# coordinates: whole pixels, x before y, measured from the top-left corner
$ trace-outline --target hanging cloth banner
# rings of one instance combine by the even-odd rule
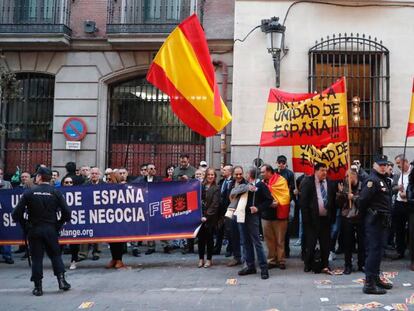
[[[342,78],[320,94],[301,94],[287,93],[277,89],[271,89],[269,95],[267,108],[261,136],[260,146],[282,146],[305,145],[326,145],[333,142],[347,141],[347,122],[348,124],[346,89],[345,84],[345,78]]]
[[[312,175],[314,171],[313,163],[317,162],[324,163],[328,168],[328,175],[331,180],[343,180],[348,166],[348,142],[340,142],[338,143],[331,143],[326,146],[317,147],[313,145],[301,145],[292,147],[292,155],[293,171],[298,172],[302,172],[308,175]]]
[[[191,238],[201,222],[201,189],[200,182],[196,180],[191,180],[187,182],[170,182],[131,184],[105,184],[92,186],[64,187],[58,188],[65,198],[68,205],[71,210],[71,222],[64,225],[60,237],[60,244],[71,244],[109,242],[117,242],[185,238]],[[0,190],[0,245],[23,244],[23,233],[20,226],[13,221],[11,216],[13,209],[17,204],[24,189]]]

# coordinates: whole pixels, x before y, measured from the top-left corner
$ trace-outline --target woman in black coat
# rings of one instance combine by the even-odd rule
[[[216,183],[217,174],[213,168],[208,168],[202,185],[202,209],[203,215],[201,219],[202,224],[198,234],[198,244],[199,262],[198,267],[209,268],[212,264],[212,257],[214,246],[214,241],[213,237],[214,229],[217,224],[220,200],[220,190]],[[205,263],[204,262],[205,249],[207,246],[207,259]]]

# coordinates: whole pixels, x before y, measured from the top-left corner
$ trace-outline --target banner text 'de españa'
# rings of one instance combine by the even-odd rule
[[[60,243],[108,242],[127,241],[153,239],[163,239],[169,237],[191,237],[200,222],[201,217],[200,204],[200,184],[197,180],[184,183],[176,182],[160,183],[115,185],[107,184],[94,186],[72,187],[65,187],[59,188],[71,210],[71,221],[64,226],[61,233]],[[22,233],[19,225],[15,223],[11,217],[12,211],[17,205],[23,189],[0,191],[0,244],[19,244],[22,240]]]
[[[348,142],[340,142],[338,143],[331,143],[326,146],[317,147],[313,145],[305,145],[293,146],[292,153],[293,171],[302,172],[309,174],[313,174],[313,165],[316,161],[327,165],[329,178],[336,180],[344,178],[346,170],[348,166],[347,160],[348,150]]]
[[[295,94],[282,93],[277,90],[271,90],[269,97],[260,146],[276,146],[306,144],[327,144],[331,142],[347,141],[347,109],[346,96],[342,80],[341,80],[320,94],[309,94],[308,99],[302,94],[296,98]]]

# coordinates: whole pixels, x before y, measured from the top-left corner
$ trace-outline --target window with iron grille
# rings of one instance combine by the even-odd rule
[[[163,175],[166,167],[170,164],[177,165],[179,153],[189,153],[192,165],[205,159],[205,138],[194,132],[182,123],[172,112],[168,96],[164,94],[149,83],[142,77],[118,84],[110,86],[110,96],[108,132],[108,166],[113,168],[125,166],[131,174],[139,174],[139,165],[151,162],[155,164],[158,170],[158,175]]]
[[[347,77],[347,92],[349,124],[351,159],[359,159],[363,167],[371,169],[373,161],[373,156],[382,151],[382,129],[390,128],[389,103],[389,51],[375,38],[357,35],[338,34],[338,36],[328,37],[315,44],[309,51],[309,92],[322,91],[342,76]],[[360,98],[360,120],[356,123],[352,117],[352,99],[355,95]]]
[[[37,164],[51,165],[52,136],[53,128],[53,115],[54,87],[55,79],[52,75],[33,73],[17,73],[16,78],[21,82],[21,98],[12,101],[4,100],[1,104],[0,114],[5,128],[4,135],[0,135],[0,157],[3,159],[6,173],[11,175],[16,169],[17,165],[24,171],[33,172]]]

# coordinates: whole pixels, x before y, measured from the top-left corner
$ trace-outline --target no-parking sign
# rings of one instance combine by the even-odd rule
[[[75,117],[69,117],[65,122],[63,126],[63,133],[67,140],[72,141],[81,141],[85,136],[87,132],[87,128],[86,124],[83,119]]]

